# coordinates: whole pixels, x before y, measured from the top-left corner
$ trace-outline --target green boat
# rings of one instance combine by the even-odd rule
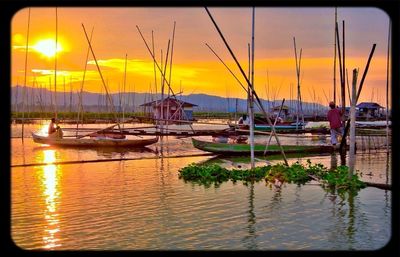
[[[231,155],[250,154],[250,144],[226,143],[221,143],[205,141],[199,140],[192,137],[192,142],[194,147],[201,150],[205,151],[220,154]],[[329,145],[282,145],[283,149],[285,153],[329,153],[335,150],[333,146]],[[266,154],[280,154],[280,147],[277,145],[269,145]],[[256,144],[254,146],[254,153],[258,155],[263,155],[266,145]]]

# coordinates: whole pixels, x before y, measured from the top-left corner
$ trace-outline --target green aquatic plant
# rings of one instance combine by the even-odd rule
[[[349,175],[349,167],[345,166],[338,166],[337,168],[325,173],[321,176],[321,180],[324,181],[326,185],[330,188],[334,188],[338,190],[349,190],[351,191],[360,189],[366,187],[365,183],[359,180],[359,177],[357,173],[352,175]]]
[[[201,165],[193,163],[179,170],[179,177],[184,179],[186,181],[194,181],[199,182],[203,184],[211,182],[212,183],[219,183],[230,180],[234,182],[239,181],[258,181],[262,180],[265,176],[270,167],[269,166],[261,167],[257,167],[253,169],[241,170],[237,169],[229,170],[220,166],[216,164],[206,165]]]
[[[298,162],[293,163],[290,167],[280,163],[273,165],[258,167],[251,169],[235,169],[229,170],[216,164],[205,165],[201,165],[193,163],[179,170],[179,177],[187,181],[194,181],[206,185],[213,183],[218,184],[230,180],[234,182],[239,181],[249,182],[250,181],[259,181],[263,179],[268,183],[274,184],[279,183],[293,183],[301,185],[315,179],[322,183],[322,186],[330,190],[345,190],[355,192],[366,186],[359,178],[358,174],[349,175],[349,168],[346,166],[340,166],[334,169],[330,170],[320,163],[313,164],[308,159],[306,166]]]

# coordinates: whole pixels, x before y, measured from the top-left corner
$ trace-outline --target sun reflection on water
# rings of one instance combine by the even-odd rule
[[[55,150],[44,150],[43,153],[43,161],[48,164],[43,169],[43,177],[42,181],[43,195],[45,198],[45,204],[46,208],[44,211],[44,216],[47,223],[44,227],[44,237],[43,235],[44,248],[49,249],[53,249],[62,245],[57,242],[61,239],[57,238],[57,234],[60,230],[58,208],[60,193],[58,183],[60,171],[57,166],[53,164],[56,161]]]

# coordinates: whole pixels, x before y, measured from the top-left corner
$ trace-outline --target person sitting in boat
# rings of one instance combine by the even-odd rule
[[[218,143],[228,143],[228,137],[221,135],[217,136],[215,135],[212,136],[212,141]]]
[[[56,119],[54,118],[52,118],[48,128],[48,134],[49,136],[62,138],[63,134],[62,129],[56,123]]]
[[[239,126],[239,128],[243,129],[248,127],[250,123],[250,122],[247,115],[245,114],[243,114],[243,116],[239,118],[238,122]]]

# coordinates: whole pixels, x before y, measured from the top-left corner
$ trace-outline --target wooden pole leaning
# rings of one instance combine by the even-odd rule
[[[369,68],[370,63],[376,47],[376,44],[373,44],[368,60],[359,86],[358,89],[357,93],[356,102],[357,104],[358,99],[359,99],[364,82],[366,76]],[[347,121],[342,138],[342,140],[340,146],[340,151],[342,151],[343,150],[346,143],[346,139],[348,132],[350,128],[350,124],[349,121]]]
[[[102,81],[102,83],[105,89],[108,101],[111,106],[114,117],[116,119],[118,128],[122,133],[122,128],[121,130],[119,119],[117,118],[113,102],[109,94],[108,89],[106,85],[100,69],[98,65],[97,59],[96,57],[90,41],[85,28],[83,24],[82,25],[86,39],[87,39],[88,43],[90,49],[96,64],[96,66],[97,68]]]
[[[272,124],[272,123],[268,114],[265,110],[263,106],[261,101],[256,92],[251,86],[251,84],[243,69],[239,63],[236,57],[232,51],[230,47],[212,16],[207,7],[205,7],[205,9],[211,19],[219,34],[232,57],[240,70],[240,71],[247,83],[251,89],[253,94],[256,99],[258,105],[263,114],[266,118],[268,123],[271,127],[273,133],[279,146],[286,165],[288,166],[288,164],[285,153],[284,154],[283,148],[280,143],[278,136],[277,137],[275,129]]]

